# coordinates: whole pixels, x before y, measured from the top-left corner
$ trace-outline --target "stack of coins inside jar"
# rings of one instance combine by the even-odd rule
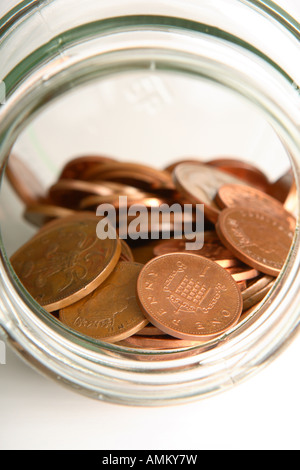
[[[11,154],[5,175],[25,206],[24,219],[37,228],[37,233],[11,257],[11,264],[24,287],[43,308],[70,330],[89,338],[130,348],[162,351],[193,347],[222,337],[252,313],[269,293],[284,265],[292,244],[295,228],[296,188],[291,170],[271,184],[267,175],[253,165],[238,159],[218,158],[205,162],[196,158],[177,161],[163,169],[96,155],[72,158],[63,168],[55,184],[45,191],[40,183],[17,155]],[[184,232],[186,215],[183,210],[175,214],[171,210],[167,221],[158,210],[163,206],[169,208],[175,206],[180,209],[192,208],[188,215],[190,232]],[[203,225],[200,230],[195,219],[199,206],[202,210]],[[113,209],[113,216],[107,224],[109,208]],[[202,244],[189,243],[201,236]],[[156,209],[158,217],[151,217]]]

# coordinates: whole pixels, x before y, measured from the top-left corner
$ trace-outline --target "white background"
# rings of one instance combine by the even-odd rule
[[[7,350],[6,365],[0,365],[0,449],[69,449],[132,450],[136,449],[155,450],[170,449],[174,450],[245,449],[300,449],[300,433],[299,429],[300,415],[300,371],[299,367],[300,349],[299,336],[278,359],[254,377],[230,391],[209,399],[191,404],[174,407],[150,409],[118,406],[95,401],[78,395],[39,375],[23,362],[11,351]],[[283,0],[278,2],[300,18],[300,6],[298,0]],[[0,11],[16,1],[0,0]]]

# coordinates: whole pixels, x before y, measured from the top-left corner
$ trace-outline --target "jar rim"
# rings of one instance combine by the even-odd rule
[[[272,17],[299,39],[300,35],[300,24],[293,16],[272,0],[265,0],[261,1],[255,0],[236,0],[240,3],[246,4],[255,9],[259,10]],[[6,13],[0,20],[0,37],[11,27],[26,14],[27,14],[37,7],[49,4],[56,0],[24,0]]]

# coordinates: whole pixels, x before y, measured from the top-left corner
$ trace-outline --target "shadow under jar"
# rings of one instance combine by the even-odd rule
[[[122,404],[156,406],[193,401],[226,390],[250,376],[277,356],[297,333],[300,293],[298,224],[288,259],[270,291],[253,311],[227,332],[201,345],[169,350],[151,350],[101,342],[70,329],[36,303],[17,278],[9,261],[11,255],[36,233],[37,228],[24,218],[24,205],[12,190],[5,175],[5,166],[10,155],[17,154],[38,180],[42,192],[54,184],[68,161],[79,155],[101,155],[165,169],[175,161],[197,159],[206,162],[217,158],[238,159],[257,166],[274,183],[292,170],[297,189],[300,159],[300,73],[299,24],[271,2],[229,0],[111,1],[48,0],[23,2],[0,20],[0,79],[2,93],[0,111],[0,167],[2,172],[1,211],[0,330],[9,345],[38,370],[74,390],[94,398]],[[298,219],[298,196],[294,193],[293,213]],[[20,180],[25,179],[25,172],[19,170]]]

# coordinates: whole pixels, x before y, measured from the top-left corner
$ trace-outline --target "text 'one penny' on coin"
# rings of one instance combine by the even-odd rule
[[[119,260],[121,252],[121,246],[119,238],[102,240],[97,237],[96,228],[99,218],[92,215],[84,214],[84,219],[82,215],[66,218],[49,225],[49,229],[45,229],[22,247],[11,257],[11,263],[22,284],[36,301],[43,307],[50,312],[58,310],[75,302],[89,294],[103,282],[111,273]]]
[[[242,312],[242,299],[240,289],[230,274],[216,263],[206,258],[188,253],[174,253],[158,257],[149,262],[143,269],[139,277],[137,290],[140,303],[146,316],[153,325],[171,336],[186,340],[199,341],[212,339],[236,325]]]

